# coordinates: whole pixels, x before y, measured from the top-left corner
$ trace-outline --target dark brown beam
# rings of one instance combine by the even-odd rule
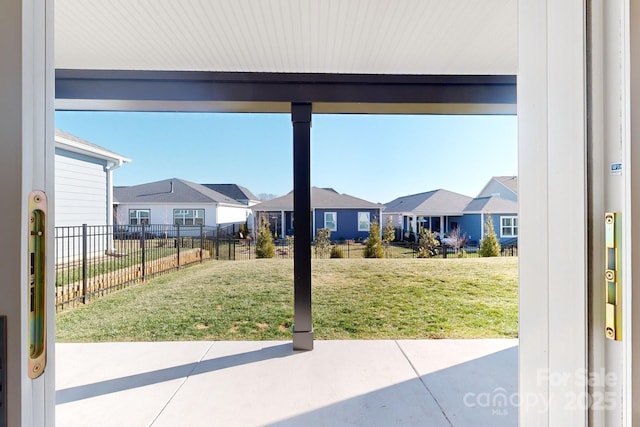
[[[56,70],[56,100],[66,105],[65,109],[73,109],[73,101],[99,100],[105,101],[160,102],[266,103],[272,104],[297,102],[337,104],[343,103],[400,104],[445,104],[516,105],[516,77],[511,76],[431,75],[426,76],[408,75],[318,74],[261,73],[183,72],[96,70]]]
[[[293,346],[294,350],[313,350],[313,331],[311,309],[311,237],[312,229],[311,206],[310,156],[312,105],[309,103],[292,103],[291,110],[293,129],[294,215],[295,220],[294,233],[294,319]]]

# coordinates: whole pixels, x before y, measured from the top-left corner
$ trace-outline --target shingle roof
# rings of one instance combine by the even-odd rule
[[[67,144],[71,143],[78,148],[88,151],[88,152],[110,157],[121,160],[125,162],[129,162],[132,160],[128,158],[98,145],[85,140],[69,133],[63,131],[59,129],[55,129],[55,142],[59,144]]]
[[[382,207],[382,205],[364,200],[356,197],[345,194],[341,194],[333,189],[328,189],[312,187],[311,192],[311,202],[312,208],[320,208],[355,209],[359,208],[364,209],[377,209]],[[252,207],[253,211],[277,211],[282,210],[289,211],[293,211],[293,190],[286,195],[263,202]]]
[[[396,198],[392,201],[385,204],[385,213],[411,213],[419,215],[450,215],[461,214],[472,198],[461,194],[442,189]]]
[[[238,201],[245,200],[250,200],[257,201],[258,199],[253,193],[246,188],[242,186],[235,184],[201,184],[204,186],[217,192],[227,196],[233,199]]]
[[[518,213],[518,206],[517,202],[494,195],[495,196],[490,196],[473,199],[464,210],[465,213]]]
[[[180,179],[174,178],[132,186],[122,187],[114,187],[114,200],[119,203],[219,203],[242,206],[242,204],[235,200],[203,185]]]

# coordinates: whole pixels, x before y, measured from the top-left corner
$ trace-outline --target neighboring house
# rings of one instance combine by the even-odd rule
[[[113,188],[113,170],[132,160],[121,155],[60,130],[56,129],[55,134],[55,226],[76,226],[84,224],[93,225],[112,225]]]
[[[132,159],[128,158],[63,131],[55,129],[55,161],[54,165],[55,187],[55,211],[54,222],[56,229],[56,258],[58,262],[79,257],[82,250],[81,239],[77,228],[84,224],[103,227],[113,225],[112,207],[113,203],[113,171]],[[87,253],[92,254],[103,253],[114,248],[112,239],[106,237],[102,239],[89,239]],[[95,234],[110,235],[105,229]]]
[[[386,223],[387,218],[391,218],[394,226],[399,232],[401,238],[406,239],[413,230],[416,240],[421,229],[427,229],[436,233],[441,237],[446,233],[460,226],[463,219],[463,212],[466,206],[472,201],[472,197],[442,189],[410,195],[397,198],[385,204],[382,216],[383,224]]]
[[[484,225],[490,215],[493,220],[494,229],[499,241],[503,245],[517,245],[518,229],[518,207],[517,202],[494,195],[493,196],[479,197],[472,200],[464,210],[464,215],[460,225],[461,229],[466,233],[468,239],[477,242],[485,235]]]
[[[244,223],[251,211],[247,204],[212,189],[207,186],[176,178],[164,180],[132,186],[114,187],[115,201],[114,214],[119,225],[174,224],[186,226],[213,226]]]
[[[312,187],[311,192],[312,222],[313,235],[314,239],[318,229],[327,228],[331,231],[331,240],[365,238],[369,236],[370,224],[375,219],[380,221],[382,205],[344,194],[339,193],[333,189]],[[252,207],[256,220],[265,215],[271,224],[272,231],[280,237],[293,234],[295,219],[293,215],[293,191],[283,196],[263,202]]]
[[[457,227],[465,234],[468,241],[477,244],[484,235],[484,224],[490,214],[492,217],[496,234],[502,245],[517,245],[518,229],[517,177],[492,177],[482,190],[478,197],[473,198],[445,190],[438,190],[401,197],[385,204],[383,219],[391,218],[395,228],[400,230],[401,236],[406,239],[409,235],[410,231],[414,231],[416,241],[421,229],[428,229],[436,233],[442,238]]]
[[[477,197],[479,198],[491,196],[496,196],[516,202],[518,201],[518,181],[517,176],[495,176],[497,177],[492,177],[482,190]]]

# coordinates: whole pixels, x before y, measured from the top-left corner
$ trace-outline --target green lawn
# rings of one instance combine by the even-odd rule
[[[499,258],[421,259],[324,259],[313,261],[313,318],[317,339],[451,338],[517,337],[517,257]],[[210,262],[167,274],[98,299],[89,305],[57,314],[57,340],[63,342],[198,340],[253,340],[290,339],[293,319],[293,264],[291,260],[263,260]]]

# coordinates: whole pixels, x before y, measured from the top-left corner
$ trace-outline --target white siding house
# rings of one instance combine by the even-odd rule
[[[87,240],[87,254],[92,255],[102,254],[113,248],[113,240],[107,231],[113,223],[112,207],[113,203],[113,171],[131,160],[123,156],[70,134],[56,129],[55,134],[55,214],[54,219],[56,230],[56,259],[58,263],[80,258],[82,251],[81,225],[85,224],[92,227],[89,232],[98,236]]]
[[[203,185],[176,178],[164,180],[132,186],[115,188],[115,212],[117,224],[122,226],[148,224],[163,225],[176,224],[188,226],[213,226],[245,223],[251,211],[248,204],[210,188],[211,184]]]
[[[132,160],[60,130],[55,131],[55,226],[78,226],[83,224],[94,225],[112,225],[113,186],[113,170]]]

